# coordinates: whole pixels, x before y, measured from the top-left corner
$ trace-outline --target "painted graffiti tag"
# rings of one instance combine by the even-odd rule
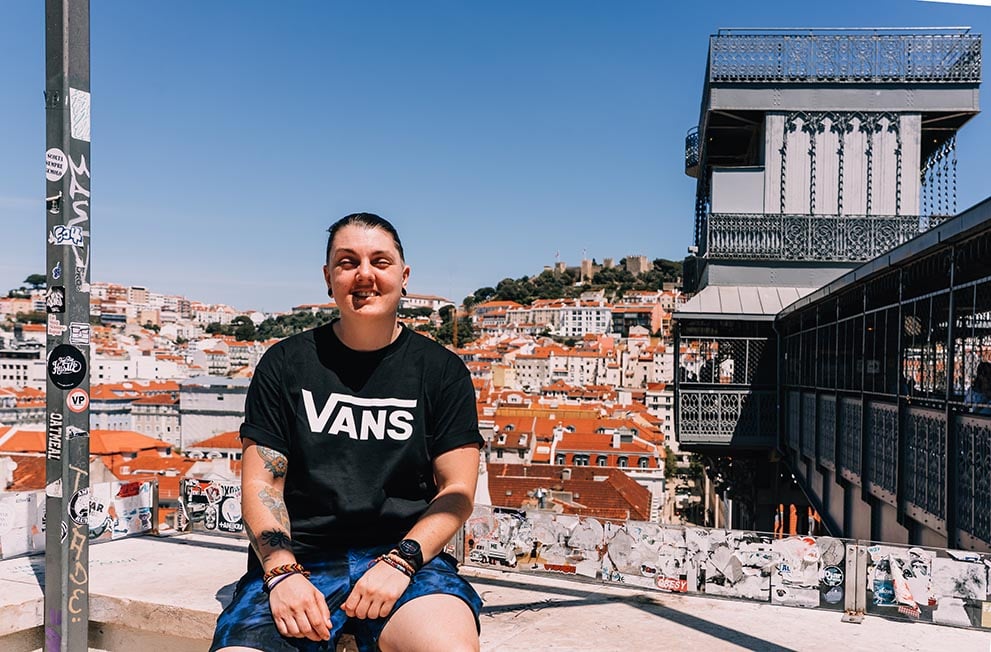
[[[86,595],[85,591],[80,588],[75,588],[68,602],[68,609],[71,614],[81,614],[83,606],[80,603],[85,599]],[[78,622],[78,618],[74,618],[72,622]]]
[[[72,571],[69,576],[69,580],[75,585],[78,586],[85,585],[88,581],[88,573],[86,568],[80,561],[76,561]]]
[[[46,649],[56,650],[61,649],[62,638],[61,633],[62,615],[60,610],[53,609],[49,611],[49,621],[51,624],[46,627]]]
[[[89,206],[90,192],[88,188],[90,173],[84,156],[80,155],[78,164],[70,158],[69,165],[71,179],[69,193],[72,204],[74,216],[68,221],[68,226],[74,226],[81,229],[89,222]],[[73,253],[75,260],[75,285],[81,291],[88,291],[88,281],[89,249],[81,241],[79,245],[73,245]],[[88,230],[83,230],[81,236],[86,237],[90,236]]]

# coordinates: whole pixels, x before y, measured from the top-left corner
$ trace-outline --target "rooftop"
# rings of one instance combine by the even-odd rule
[[[988,632],[867,616],[860,625],[843,623],[839,612],[668,593],[562,576],[466,567],[462,571],[484,600],[480,646],[483,651],[579,650],[626,651],[652,641],[652,649],[747,650],[813,650],[827,646],[848,652],[893,649],[913,651],[948,649],[957,652],[988,652]],[[90,547],[90,645],[93,650],[140,650],[160,648],[175,652],[205,650],[213,630],[216,616],[227,601],[245,565],[246,543],[242,540],[193,534],[164,538],[144,536],[97,544]],[[0,648],[10,651],[40,650],[44,637],[42,622],[44,560],[42,556],[14,558],[0,562]]]

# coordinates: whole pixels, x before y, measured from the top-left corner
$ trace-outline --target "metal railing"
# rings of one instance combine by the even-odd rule
[[[710,36],[710,53],[709,82],[860,83],[922,82],[927,83],[979,83],[981,79],[981,36],[960,31],[953,33],[920,30],[907,33],[889,33],[894,30],[819,30],[783,31],[761,30],[756,33],[735,33],[731,30]]]
[[[700,144],[698,128],[697,126],[690,129],[685,138],[685,164],[686,174],[698,168],[700,160]]]
[[[890,215],[808,215],[788,214],[708,213],[701,254],[709,257],[752,260],[769,260],[858,262],[871,260],[902,244],[920,233],[920,216]]]
[[[727,389],[686,389],[684,385],[678,395],[678,441],[682,444],[720,444],[738,446],[774,446],[777,436],[776,420],[777,416],[776,392],[772,390],[753,390],[745,388]]]

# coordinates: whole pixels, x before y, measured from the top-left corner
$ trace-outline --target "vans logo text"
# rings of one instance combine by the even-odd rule
[[[382,440],[387,436],[395,441],[403,441],[412,437],[414,416],[412,411],[417,405],[417,399],[379,398],[362,398],[332,392],[318,413],[312,392],[302,389],[303,400],[310,429],[313,433],[326,432],[332,435],[345,435],[356,440],[367,440],[371,438]]]

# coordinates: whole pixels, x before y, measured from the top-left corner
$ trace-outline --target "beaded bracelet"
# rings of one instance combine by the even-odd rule
[[[387,555],[383,555],[375,559],[375,562],[383,562],[389,565],[395,569],[401,572],[409,578],[412,579],[413,575],[410,568],[408,568],[395,559]]]
[[[412,576],[417,570],[411,562],[400,556],[396,550],[392,550],[385,555],[391,560],[401,564],[408,570],[408,574]]]

